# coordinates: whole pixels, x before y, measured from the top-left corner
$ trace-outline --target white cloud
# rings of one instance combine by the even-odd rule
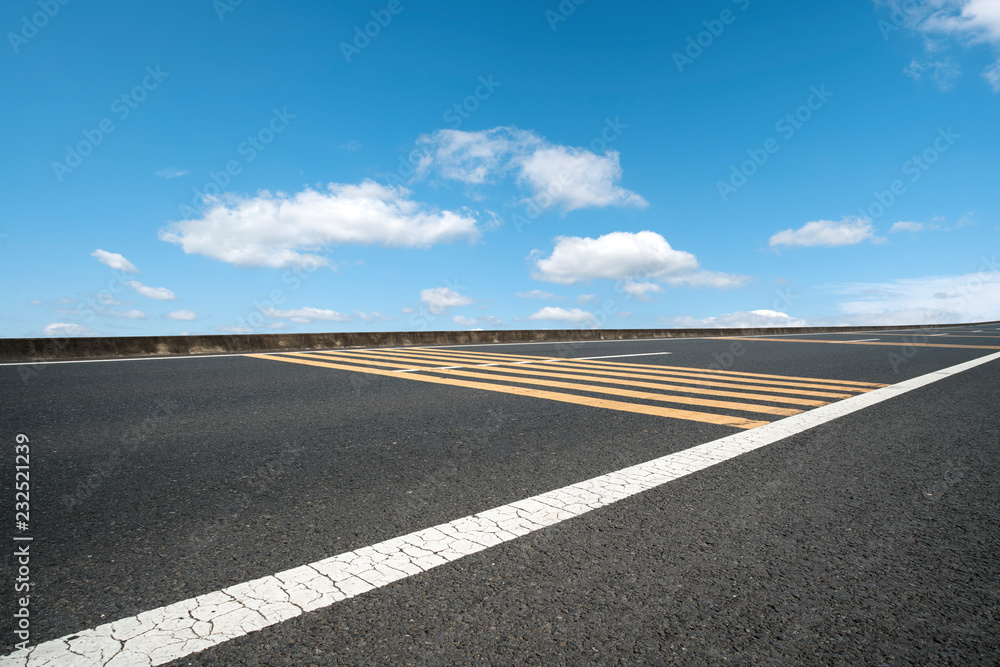
[[[577,302],[582,304],[594,302],[598,299],[596,294],[581,294],[577,296]]]
[[[43,301],[36,299],[29,301],[29,306],[37,306],[42,305]]]
[[[567,211],[591,207],[623,206],[644,207],[649,205],[643,197],[617,185],[622,175],[618,151],[608,151],[602,156],[585,149],[562,146],[554,146],[537,150],[520,160],[519,182],[528,185],[533,192],[533,201],[544,209],[558,206]]]
[[[128,260],[120,254],[97,249],[90,255],[96,258],[102,263],[113,269],[132,274],[139,273],[138,269]]]
[[[263,190],[255,197],[228,196],[214,201],[202,218],[178,221],[159,231],[159,239],[180,245],[185,253],[198,254],[241,266],[263,266],[277,268],[292,266],[325,266],[329,260],[316,254],[331,244],[344,243],[398,247],[426,247],[463,238],[474,240],[480,236],[475,219],[466,213],[426,210],[419,203],[409,199],[410,191],[401,187],[390,187],[367,180],[358,185],[330,184],[325,191],[307,189],[292,196],[280,192],[273,194]]]
[[[948,90],[961,73],[959,68],[950,58],[936,59],[932,58],[924,60],[914,58],[908,66],[903,69],[903,73],[915,80],[920,80],[925,74],[929,74],[932,81],[942,91]]]
[[[459,315],[453,317],[453,321],[461,326],[468,327],[472,327],[477,326],[478,322],[475,318],[470,318]]]
[[[993,92],[1000,92],[1000,59],[986,68],[982,73],[983,78],[988,82]]]
[[[275,319],[287,318],[296,323],[302,324],[317,321],[324,321],[347,322],[352,320],[351,315],[332,310],[309,307],[304,307],[295,309],[279,310],[272,307],[266,307],[261,309],[261,313],[270,318]]]
[[[622,286],[623,291],[640,301],[648,301],[652,298],[646,294],[653,293],[658,293],[663,291],[662,287],[658,284],[647,282],[625,282]]]
[[[833,286],[834,293],[851,297],[839,303],[840,319],[847,324],[930,324],[1000,320],[1000,267],[994,258],[983,263],[979,273],[951,276],[932,276],[897,280],[884,283],[846,283]]]
[[[704,318],[685,317],[663,318],[664,321],[677,328],[758,328],[781,327],[800,327],[809,325],[805,320],[799,319],[782,312],[764,309],[749,311],[742,311]]]
[[[156,176],[166,179],[171,179],[183,176],[189,173],[188,170],[173,168],[167,168],[154,172]]]
[[[221,325],[216,327],[217,330],[224,333],[239,334],[253,333],[254,329],[241,325]]]
[[[542,320],[564,322],[578,324],[596,321],[596,317],[593,313],[577,308],[568,309],[560,307],[547,306],[534,313],[527,318],[529,320]]]
[[[700,270],[695,272],[676,276],[667,276],[664,280],[667,284],[677,287],[708,287],[718,289],[726,289],[742,287],[751,280],[750,276],[730,274],[720,272]]]
[[[635,297],[660,290],[650,287],[653,281],[679,286],[727,288],[741,286],[749,277],[700,270],[697,258],[691,253],[673,249],[661,235],[651,231],[635,232],[613,232],[597,238],[583,237],[557,237],[550,257],[539,257],[538,251],[534,251],[535,263],[532,278],[567,285],[595,279],[624,281],[620,288]],[[581,303],[586,302],[590,295],[577,297]]]
[[[447,287],[438,287],[436,288],[423,289],[420,293],[420,299],[426,304],[430,313],[436,315],[441,314],[451,307],[463,306],[472,304],[475,300],[459,294]]]
[[[991,46],[996,54],[1000,49],[1000,4],[995,0],[931,0],[902,3],[902,13],[899,5],[885,0],[876,0],[876,4],[891,7],[895,26],[899,24],[899,16],[903,17],[903,24],[923,34],[928,57],[924,60],[915,59],[905,71],[916,79],[929,70],[938,85],[945,89],[958,74],[958,68],[947,55],[941,56],[949,47],[948,37],[960,47],[983,45]],[[1000,92],[1000,57],[995,62],[984,69],[981,74],[995,92]],[[884,36],[890,34],[883,29]]]
[[[172,300],[176,298],[173,292],[167,288],[161,287],[153,287],[147,286],[138,281],[132,280],[125,283],[141,295],[154,300]]]
[[[371,323],[383,321],[392,321],[394,318],[383,315],[375,310],[371,313],[365,313],[361,311],[353,311],[353,313],[366,323]]]
[[[427,157],[418,167],[418,174],[423,175],[434,166],[439,170],[443,178],[460,181],[469,184],[480,184],[493,181],[512,168],[512,157],[529,151],[541,144],[542,140],[532,133],[511,127],[499,127],[489,130],[470,132],[447,129],[437,131],[431,135],[421,135],[416,142],[427,152]]]
[[[95,336],[95,332],[81,325],[73,323],[59,323],[57,322],[46,325],[43,330],[43,335],[53,337],[88,336]]]
[[[622,175],[618,151],[607,151],[603,156],[583,148],[552,144],[535,133],[511,127],[499,127],[476,132],[440,130],[430,135],[422,135],[417,142],[426,155],[417,167],[417,176],[423,176],[435,168],[442,178],[474,185],[497,182],[509,174],[514,174],[519,185],[526,187],[531,194],[531,201],[541,209],[561,208],[564,212],[589,207],[626,206],[643,207],[648,204],[641,196],[618,185]]]
[[[168,318],[173,320],[190,321],[197,319],[197,314],[190,310],[178,310],[170,312],[167,316]]]
[[[899,221],[894,223],[890,229],[890,233],[909,232],[917,233],[924,230],[926,226],[922,223],[909,221]]]
[[[592,279],[624,280],[637,276],[652,278],[698,269],[698,262],[693,254],[673,249],[661,235],[650,231],[643,231],[638,233],[614,232],[601,236],[596,239],[588,237],[557,237],[551,257],[536,259],[534,278],[566,285]]]
[[[774,234],[770,239],[770,246],[774,247],[779,245],[808,247],[821,246],[840,246],[858,244],[868,239],[875,240],[873,224],[868,219],[848,216],[839,221],[822,220],[809,222],[796,230],[788,229]]]
[[[121,319],[146,319],[146,314],[139,310],[135,309],[127,311],[120,311],[112,309],[102,309],[98,312],[103,315]]]
[[[524,292],[519,292],[514,295],[518,298],[547,300],[549,299],[558,298],[553,293],[546,291],[537,289]]]
[[[479,317],[479,320],[481,323],[489,325],[493,327],[501,327],[505,325],[502,319],[498,317],[490,315]]]

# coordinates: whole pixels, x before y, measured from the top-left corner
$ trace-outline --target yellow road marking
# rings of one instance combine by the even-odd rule
[[[588,375],[576,375],[565,373],[547,372],[548,369],[560,369],[559,365],[532,364],[531,366],[523,365],[515,367],[498,365],[489,367],[489,372],[528,375],[586,381],[608,384],[620,384],[661,390],[729,397],[819,407],[828,403],[817,400],[754,393],[723,391],[678,385],[638,381],[633,377],[652,377],[659,380],[656,376],[638,376],[622,373],[609,373],[597,370],[592,372],[607,375],[617,375],[628,380]],[[848,397],[848,394],[836,396]]]
[[[894,342],[872,341],[867,342],[807,339],[790,339],[768,338],[738,337],[718,337],[727,340],[790,342],[807,343],[820,343],[879,346],[912,347],[950,348],[1000,350],[1000,346],[970,345],[926,343],[914,343]]]
[[[531,365],[533,369],[564,371],[579,373],[587,373],[636,379],[667,380],[688,385],[705,386],[807,396],[814,396],[824,398],[849,398],[852,394],[829,391],[812,391],[805,389],[769,386],[759,386],[751,384],[736,384],[724,382],[716,382],[696,379],[640,373],[628,373],[620,371],[606,371],[589,367],[587,361],[574,365],[562,363],[540,363]],[[364,366],[371,365],[384,366],[408,371],[437,370],[432,367],[416,367],[411,364],[398,364],[386,361],[377,361],[347,353],[325,352],[321,358],[331,358]],[[677,389],[691,393],[701,393],[685,386]],[[843,391],[865,392],[866,389],[844,388]],[[679,373],[680,376],[709,377],[690,373]],[[823,389],[840,389],[823,385],[816,385]],[[793,386],[813,386],[794,383],[784,383]],[[309,356],[309,353],[293,353],[300,356]],[[498,370],[504,366],[490,366],[494,370]],[[775,382],[769,384],[782,384]]]
[[[731,426],[739,428],[748,429],[763,425],[769,422],[738,417],[655,406],[651,406],[526,388],[414,374],[405,374],[371,368],[359,368],[355,366],[305,359],[300,356],[280,356],[264,354],[248,354],[249,357],[366,373],[431,383],[471,388],[530,397],[542,398],[562,402],[643,414]]]
[[[888,385],[878,383],[842,380],[835,380],[819,378],[766,374],[688,367],[684,367],[664,365],[623,363],[600,360],[590,360],[594,363],[602,365],[630,368],[639,367],[654,370],[682,371],[708,373],[715,375],[725,375],[742,376],[752,378],[768,378],[784,380],[803,381],[815,383],[831,383],[839,385],[854,385],[866,387],[880,388]],[[726,379],[739,379],[735,377]],[[736,338],[725,338],[728,340]]]
[[[959,338],[986,338],[995,340],[999,338],[998,336],[986,336],[972,335],[953,332],[941,333],[934,333],[930,334],[920,333],[921,330],[916,330],[912,333],[896,333],[868,332],[873,335],[884,336],[920,336],[924,337],[949,336]],[[852,334],[842,334],[845,335],[854,335]]]
[[[511,378],[473,371],[434,368],[426,370],[437,373],[456,376],[497,381],[505,381],[581,391],[663,402],[719,408],[785,416],[789,416],[800,413],[801,410],[748,403],[712,400],[607,387],[523,377]],[[327,359],[326,355],[322,356],[299,352],[296,357]],[[354,367],[357,371],[368,372],[366,364],[361,367]],[[379,365],[388,366],[399,366],[398,364],[374,362]],[[519,369],[503,369],[512,372]],[[408,376],[404,377],[427,377],[429,376]],[[352,358],[351,363],[355,363]]]
[[[363,361],[367,359],[379,359],[412,362],[406,368],[414,370],[419,370],[447,366],[453,366],[457,365],[454,360],[450,361],[441,361],[421,358],[419,359],[410,359],[401,355],[366,354],[362,356],[357,354],[353,351],[349,352],[320,351],[311,353],[303,352],[291,353],[298,355],[319,355],[348,359],[356,359],[359,361]],[[422,366],[417,366],[413,364],[425,364]]]
[[[681,392],[757,400],[815,407],[826,405],[824,401],[786,396],[705,389],[700,387],[635,381],[635,377],[657,380],[668,380],[674,378],[664,378],[657,376],[616,372],[593,369],[560,368],[558,364],[548,365],[540,363],[530,365],[524,364],[514,367],[498,364],[491,364],[488,368],[490,372],[523,374],[616,384],[625,384]],[[437,372],[439,368],[431,366],[419,367],[387,361],[369,361],[369,357],[360,358],[352,355],[327,352],[313,354],[300,352],[291,354],[313,358],[321,358],[358,364],[365,366],[372,365],[417,372],[424,371]],[[566,373],[555,373],[543,372],[549,370],[564,370],[579,373],[588,373],[614,377],[604,378],[593,375],[574,375]],[[851,394],[822,394],[826,397],[837,398],[846,398]],[[733,385],[743,388],[755,388],[750,385]],[[615,377],[627,378],[628,382],[618,381]],[[767,391],[771,387],[763,387],[759,389]],[[685,382],[681,379],[676,381]]]
[[[561,362],[557,364],[539,363],[531,366],[542,368],[559,368],[567,371],[588,372],[649,379],[668,380],[681,383],[708,386],[814,396],[830,398],[847,398],[854,394],[834,392],[867,392],[869,389],[776,381],[734,378],[680,371],[660,371],[650,368],[644,368],[639,372],[626,373],[624,368],[618,368],[614,371],[600,371],[589,366],[589,362],[572,363]],[[718,382],[700,379],[702,378],[716,378],[730,382]],[[827,391],[810,391],[804,387],[822,389]],[[756,384],[733,384],[737,381]],[[765,384],[769,386],[758,386]]]
[[[366,349],[357,351],[364,353],[387,352],[391,352],[395,354],[402,354],[418,356],[424,356],[431,355],[440,357],[457,358],[465,357],[470,358],[480,358],[485,360],[498,359],[507,361],[514,360],[529,360],[543,358],[538,356],[472,352],[455,352],[447,350],[420,348],[407,348],[403,349],[383,350]]]
[[[584,367],[589,372],[594,371],[593,366],[597,365],[623,369],[648,371],[671,376],[727,380],[737,382],[755,382],[762,384],[840,391],[861,392],[868,390],[845,385],[861,385],[875,387],[886,386],[875,383],[868,383],[782,376],[745,374],[752,377],[747,379],[740,377],[727,377],[710,370],[692,368],[642,364],[632,364],[594,360],[577,360],[565,358],[537,356],[523,358],[539,362],[531,365],[535,367],[554,368],[557,363],[568,371],[580,372],[577,368]],[[453,357],[430,352],[418,355],[411,352],[389,356],[380,355],[371,351],[367,351],[366,357],[388,359],[392,358],[417,359],[448,359]],[[527,365],[522,362],[512,362],[499,355],[496,360],[487,363]],[[763,391],[772,391],[771,387],[760,387],[736,385],[729,385],[740,388],[759,389]],[[784,381],[756,379],[758,377],[782,378]],[[670,380],[677,382],[689,381],[669,376]],[[844,398],[844,395],[830,395],[830,397]],[[792,380],[809,380],[808,384]]]
[[[787,380],[799,380],[813,382],[854,385],[877,388],[888,386],[880,383],[792,376],[710,369],[690,367],[668,366],[657,364],[648,364],[625,362],[618,362],[595,359],[578,359],[562,357],[540,356],[508,355],[493,353],[471,353],[480,356],[487,355],[501,359],[506,358],[533,359],[558,361],[563,362],[577,361],[629,368],[672,369],[687,371],[751,377],[756,378],[769,378]],[[425,348],[407,348],[398,352],[412,353],[423,352],[441,354],[436,350]],[[728,340],[735,338],[729,337],[724,337]],[[444,354],[454,354],[449,351]]]

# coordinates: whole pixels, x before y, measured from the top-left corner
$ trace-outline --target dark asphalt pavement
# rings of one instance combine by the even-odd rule
[[[596,511],[185,658],[178,665],[588,664],[998,664],[1000,649],[1000,362],[994,361]],[[8,445],[1,523],[14,536],[14,434],[24,433],[31,439],[32,643],[40,642],[501,505],[735,433],[736,428],[247,357],[230,357],[49,364],[25,383],[14,366],[0,366],[0,425]],[[702,339],[453,347],[451,351],[583,357],[671,352],[612,361],[891,384],[1000,351],[1000,325],[923,333],[820,334],[800,339],[887,342],[891,345]],[[14,586],[0,590],[4,654],[13,651]],[[4,560],[3,580],[14,581],[14,560]]]

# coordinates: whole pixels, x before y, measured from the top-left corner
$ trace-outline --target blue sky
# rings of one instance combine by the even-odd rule
[[[1000,189],[1000,0],[801,1],[607,2],[576,0],[519,3],[186,1],[138,3],[12,0],[1,8],[5,147],[0,168],[5,194],[0,223],[2,337],[205,333],[604,327],[620,328],[953,322],[1000,318]]]

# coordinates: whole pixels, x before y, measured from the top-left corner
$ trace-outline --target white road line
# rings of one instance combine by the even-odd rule
[[[881,340],[877,338],[873,338],[871,339],[863,339],[859,340],[843,341],[844,342],[850,343],[865,342],[869,342]]]
[[[939,336],[945,336],[950,335],[947,333],[939,333],[935,334],[928,334],[927,333],[928,337]]]
[[[0,667],[14,666],[103,665],[116,667],[160,665],[406,578],[608,505],[900,395],[1000,358],[998,352],[699,445],[679,452],[489,510],[295,568],[179,602],[21,650],[0,659]]]
[[[624,354],[620,355],[597,356],[580,358],[566,358],[565,361],[579,360],[606,359],[611,358],[634,357],[643,356],[666,355],[672,354],[672,352],[652,352],[650,353]]]

